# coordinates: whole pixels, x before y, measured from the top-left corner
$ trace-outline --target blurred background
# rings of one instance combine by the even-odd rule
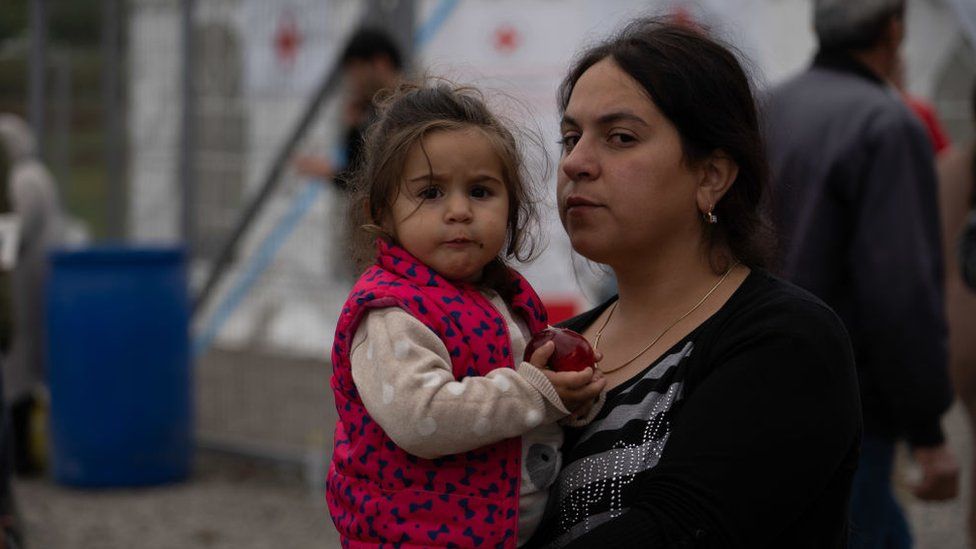
[[[341,165],[344,83],[337,59],[348,36],[363,23],[388,30],[403,52],[407,75],[436,74],[482,86],[501,109],[554,144],[559,134],[554,91],[574,53],[636,15],[658,12],[702,26],[738,47],[761,91],[806,67],[815,51],[808,0],[639,1],[635,0],[2,0],[0,7],[0,111],[26,120],[36,143],[36,156],[51,173],[60,224],[43,289],[45,320],[43,380],[30,387],[21,421],[27,426],[12,492],[27,546],[58,548],[172,547],[336,547],[322,491],[335,417],[328,382],[332,331],[351,283],[342,238],[344,192],[295,168],[295,157],[312,154]],[[909,0],[903,89],[932,105],[950,143],[967,143],[974,137],[969,97],[976,72],[976,5],[970,0]],[[572,255],[552,207],[545,208],[548,243],[542,257],[522,269],[559,320],[582,310],[603,296],[609,284],[599,269]],[[970,497],[967,489],[963,501],[934,505],[908,504],[920,547],[965,547],[962,505]],[[969,432],[956,411],[949,418],[950,438],[964,464],[971,458]],[[552,204],[553,184],[538,190]]]

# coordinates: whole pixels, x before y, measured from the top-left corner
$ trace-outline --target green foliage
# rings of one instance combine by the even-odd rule
[[[61,44],[76,47],[97,46],[99,43],[102,12],[100,0],[58,0],[48,3],[48,30],[49,40],[54,44]],[[10,39],[28,35],[30,23],[30,0],[2,0],[3,7],[0,11],[0,44]]]
[[[53,43],[67,45],[74,47],[98,47],[100,42],[100,32],[102,13],[100,0],[63,0],[49,4],[49,37]]]
[[[61,138],[56,132],[55,121],[62,107],[57,102],[55,87],[58,78],[63,77],[51,61],[46,73],[48,89],[46,110],[47,130],[45,145],[45,158],[59,180],[65,206],[71,214],[81,219],[88,225],[96,239],[106,237],[109,198],[104,161],[104,106],[101,87],[102,55],[101,48],[102,2],[98,0],[47,0],[48,59],[67,57],[70,83],[70,96],[66,155],[58,156],[57,146]],[[23,40],[23,44],[7,50],[7,54],[0,57],[0,110],[26,115],[28,97],[30,16],[31,0],[0,0],[0,47],[13,40]],[[0,292],[0,340],[3,327],[3,296]]]
[[[3,6],[0,10],[0,44],[23,33],[28,25],[28,0],[3,0]]]

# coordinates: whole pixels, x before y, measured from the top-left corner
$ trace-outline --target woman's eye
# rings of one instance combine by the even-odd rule
[[[430,200],[438,198],[442,194],[439,188],[432,186],[422,189],[418,194],[419,197],[424,200]]]
[[[572,150],[574,146],[578,143],[579,139],[579,135],[575,134],[564,134],[557,142],[562,148],[564,152],[568,152]]]
[[[636,138],[629,134],[620,132],[611,134],[609,138],[612,143],[619,145],[628,145],[636,142]]]

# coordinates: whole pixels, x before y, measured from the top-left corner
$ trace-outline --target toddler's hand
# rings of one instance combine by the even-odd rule
[[[555,348],[554,344],[550,341],[539,347],[530,358],[529,363],[541,370],[556,390],[565,407],[575,416],[585,416],[606,386],[606,380],[601,372],[593,367],[578,371],[555,372],[548,369],[547,363]],[[602,358],[602,353],[595,351],[597,362]]]
[[[593,368],[589,368],[578,372],[567,371],[565,372],[543,371],[556,390],[565,407],[575,416],[585,416],[589,409],[597,399],[606,386],[606,380],[599,371]]]
[[[591,370],[594,372],[590,384],[592,385],[600,383],[600,388],[597,394],[597,396],[583,404],[580,408],[572,412],[570,417],[575,420],[581,418],[586,417],[590,412],[593,407],[599,400],[600,395],[606,387],[606,381],[603,372],[594,366]],[[602,354],[597,351],[596,350],[597,360],[598,363],[602,358]]]
[[[548,362],[552,355],[555,349],[555,345],[552,341],[548,341],[541,346],[530,356],[529,363],[541,370],[548,370]],[[602,360],[603,356],[602,352],[594,348],[593,353],[595,358],[595,362],[598,363]],[[602,372],[598,372],[601,377],[602,377]]]
[[[531,356],[529,360],[530,364],[541,370],[548,370],[548,361],[555,349],[554,342],[548,341],[535,350],[535,351]]]

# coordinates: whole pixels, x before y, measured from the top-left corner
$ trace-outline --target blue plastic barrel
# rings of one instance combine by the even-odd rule
[[[51,458],[55,481],[72,486],[102,487],[151,485],[184,479],[190,471],[192,456],[192,396],[188,330],[189,308],[184,251],[176,248],[99,247],[52,252],[48,291],[48,370],[50,393]]]

